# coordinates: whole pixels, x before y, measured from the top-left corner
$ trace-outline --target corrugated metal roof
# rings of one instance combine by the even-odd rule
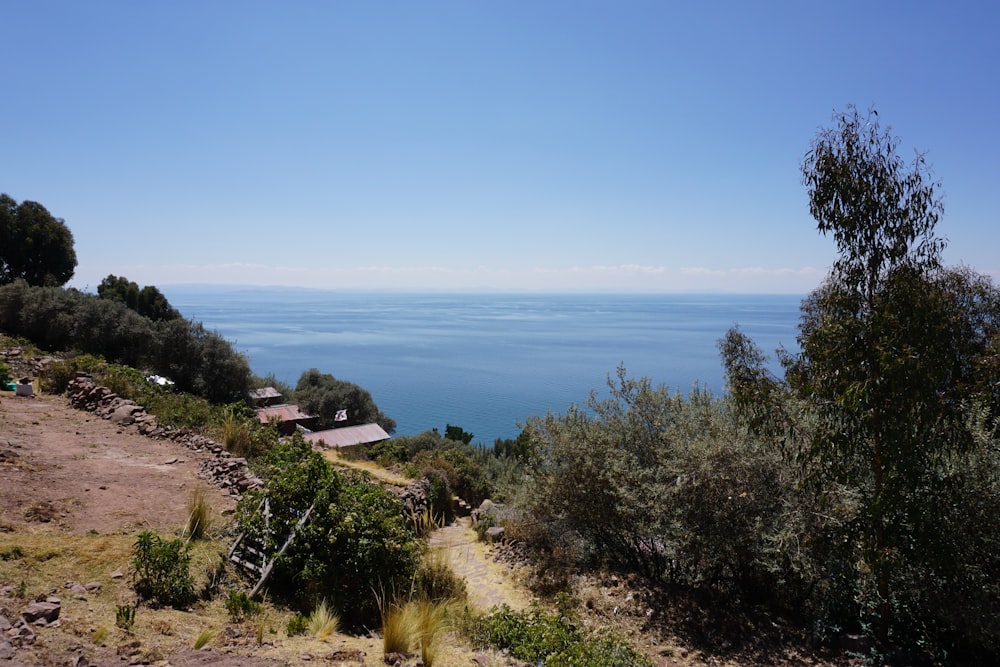
[[[250,397],[255,400],[259,400],[275,398],[280,398],[281,394],[275,387],[266,387],[265,388],[255,389],[250,392]]]
[[[305,439],[312,444],[325,446],[327,448],[337,448],[382,441],[391,437],[377,424],[366,424],[339,428],[303,434]]]
[[[289,404],[282,404],[273,406],[258,408],[256,412],[261,423],[268,424],[274,418],[284,422],[292,422],[316,418],[300,411],[297,405]]]

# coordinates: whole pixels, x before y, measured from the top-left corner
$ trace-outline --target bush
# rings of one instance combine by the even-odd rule
[[[305,634],[308,629],[309,623],[309,618],[301,613],[295,613],[289,620],[286,627],[286,633],[291,637]]]
[[[152,531],[142,531],[134,544],[132,566],[135,580],[134,589],[141,599],[177,608],[184,608],[195,599],[194,583],[189,571],[190,553],[188,545],[181,539],[165,541]]]
[[[182,318],[154,321],[142,316],[121,303],[70,289],[29,286],[22,281],[0,286],[0,329],[12,335],[25,337],[46,350],[82,353],[104,358],[111,362],[146,369],[174,380],[178,389],[194,393],[214,403],[225,403],[242,400],[249,390],[251,374],[246,359],[218,334],[206,331],[202,325]],[[62,391],[73,374],[69,374],[46,391]]]
[[[305,511],[312,507],[309,521],[298,531],[298,536],[276,564],[271,577],[271,590],[302,608],[314,608],[325,599],[338,611],[345,625],[352,628],[371,627],[378,622],[379,613],[373,590],[404,590],[411,580],[418,560],[419,544],[405,522],[402,505],[394,494],[362,474],[337,472],[297,434],[278,444],[268,454],[268,478],[264,489],[246,494],[240,505],[240,527],[249,536],[261,539],[273,548],[279,545]],[[270,500],[271,516],[266,519],[260,508],[260,500],[265,496]]]
[[[467,593],[465,580],[454,572],[448,561],[446,553],[440,550],[433,550],[425,554],[414,575],[412,596],[415,598],[434,602],[463,601],[467,598]]]
[[[467,618],[464,629],[471,642],[477,646],[509,651],[513,657],[533,664],[578,667],[652,667],[651,661],[631,648],[625,640],[611,633],[592,634],[580,629],[564,603],[560,612],[546,612],[536,604],[527,612],[518,612],[505,605],[495,608],[488,615]]]
[[[225,603],[225,607],[232,622],[239,623],[254,617],[261,613],[262,609],[262,605],[248,596],[245,591],[240,591],[230,590]]]

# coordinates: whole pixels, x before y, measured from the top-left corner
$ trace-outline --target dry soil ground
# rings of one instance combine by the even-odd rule
[[[73,409],[62,396],[15,397],[5,393],[0,396],[0,614],[14,620],[29,600],[54,595],[62,602],[61,618],[54,626],[38,628],[35,643],[15,649],[13,659],[0,658],[0,667],[30,665],[68,665],[83,658],[90,665],[158,664],[175,666],[212,665],[217,667],[322,664],[382,664],[381,639],[338,635],[326,642],[302,637],[287,637],[284,630],[291,612],[270,607],[266,617],[239,625],[230,622],[221,600],[199,604],[190,612],[139,607],[132,633],[115,626],[118,606],[135,602],[128,575],[132,544],[138,531],[150,529],[172,537],[184,523],[189,495],[194,488],[206,489],[213,510],[216,540],[196,544],[192,569],[205,581],[229,540],[224,530],[236,499],[196,477],[200,455],[172,441],[150,439],[91,414]],[[460,565],[468,576],[480,577],[483,583],[471,580],[469,590],[492,590],[497,600],[514,588],[501,586],[499,570],[487,563],[483,551],[469,548]],[[477,654],[446,637],[438,664],[469,665]],[[217,633],[206,652],[190,648],[202,630]],[[100,590],[74,593],[68,586],[93,582],[101,584]],[[453,532],[443,539],[457,549]],[[0,643],[9,638],[0,631]]]

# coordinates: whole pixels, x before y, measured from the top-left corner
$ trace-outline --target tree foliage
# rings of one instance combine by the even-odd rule
[[[380,411],[368,391],[353,383],[337,379],[329,374],[320,373],[316,368],[303,372],[296,385],[294,397],[297,403],[305,412],[319,416],[319,428],[324,429],[373,423],[379,424],[387,433],[392,434],[396,427],[395,421]],[[337,421],[337,414],[342,411],[346,411],[346,419]]]
[[[616,379],[609,382],[610,398],[601,401],[592,395],[586,410],[573,407],[565,414],[530,418],[527,429],[532,439],[530,511],[564,552],[574,550],[582,561],[641,573],[652,580],[688,588],[737,594],[755,600],[799,597],[811,578],[808,550],[795,547],[809,517],[795,488],[796,471],[762,440],[748,438],[738,427],[728,403],[697,387],[687,397],[644,379],[632,379],[620,368]]]
[[[178,389],[194,393],[216,403],[228,403],[245,399],[252,377],[247,360],[217,333],[208,331],[200,324],[182,318],[154,321],[142,316],[122,303],[73,290],[54,287],[29,286],[24,280],[0,286],[0,330],[12,335],[25,337],[46,350],[83,353],[100,356],[111,362],[124,364],[169,377],[175,381]]]
[[[73,276],[77,263],[72,234],[62,219],[55,218],[42,204],[31,201],[24,201],[19,204],[6,194],[0,194],[0,285],[21,279],[32,285],[61,286]]]
[[[308,521],[275,567],[269,590],[308,610],[325,598],[339,611],[342,620],[351,628],[374,627],[379,617],[376,595],[381,592],[402,591],[411,580],[418,560],[418,542],[406,524],[401,504],[395,495],[364,475],[337,472],[297,434],[275,446],[268,454],[268,478],[264,489],[248,493],[240,503],[239,516],[241,530],[275,546],[309,507],[313,508]],[[270,499],[271,517],[265,517],[259,501],[265,496]]]
[[[997,424],[996,352],[1000,347],[1000,293],[987,279],[966,269],[942,269],[940,255],[945,243],[933,233],[943,207],[923,155],[907,166],[897,155],[899,141],[880,126],[876,112],[863,116],[853,108],[835,115],[835,127],[819,132],[801,167],[819,232],[833,235],[839,255],[826,281],[803,301],[796,354],[783,353],[785,376],[782,381],[763,371],[763,358],[736,329],[721,344],[730,388],[742,419],[754,432],[793,445],[784,451],[802,465],[803,480],[819,501],[840,508],[837,522],[828,526],[822,581],[833,593],[824,621],[869,630],[882,653],[917,649],[937,655],[997,655],[999,587],[992,582],[1000,571],[996,536],[1000,518],[983,507],[997,506],[997,482],[990,475],[1000,462],[994,434]],[[958,612],[957,591],[975,608]]]
[[[180,318],[180,313],[170,305],[165,296],[154,286],[145,286],[141,288],[134,282],[124,277],[118,277],[110,274],[102,280],[97,289],[98,296],[123,303],[130,309],[135,311],[141,315],[155,321],[175,319]]]

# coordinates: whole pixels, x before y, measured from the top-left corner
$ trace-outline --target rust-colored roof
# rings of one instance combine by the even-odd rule
[[[282,422],[294,422],[316,418],[314,416],[308,415],[299,410],[298,406],[293,404],[282,404],[266,407],[258,408],[256,412],[261,423],[266,424],[270,423],[272,419],[276,419]]]
[[[389,435],[377,424],[360,425],[345,427],[303,434],[304,438],[309,442],[315,445],[321,445],[333,449],[361,444],[365,444],[389,439]]]

